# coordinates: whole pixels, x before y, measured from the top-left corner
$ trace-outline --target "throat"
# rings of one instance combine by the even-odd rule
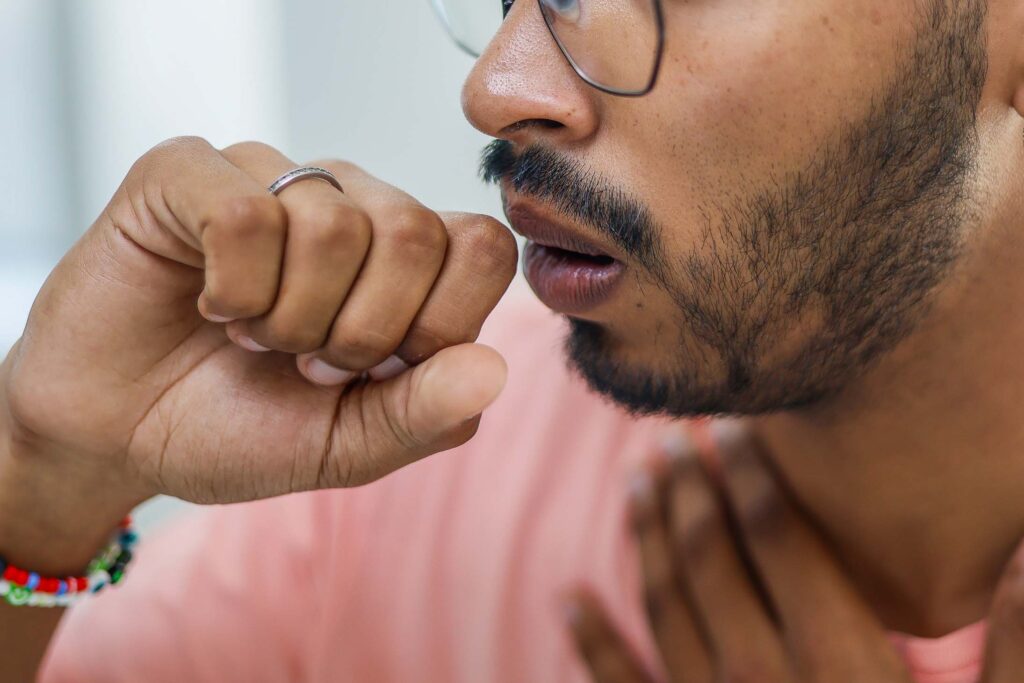
[[[836,556],[844,572],[887,629],[930,638],[942,636],[985,618],[998,582],[1011,556],[1024,538],[1024,511],[1019,494],[1024,484],[1024,433],[1018,449],[988,451],[981,440],[962,446],[951,440],[944,446],[918,441],[906,423],[862,433],[841,433],[841,438],[809,428],[790,415],[762,419],[758,426],[786,483]]]

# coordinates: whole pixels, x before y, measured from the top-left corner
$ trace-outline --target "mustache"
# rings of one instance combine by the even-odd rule
[[[577,162],[540,145],[531,145],[517,155],[512,144],[505,140],[494,140],[483,149],[480,165],[480,176],[485,183],[494,184],[506,179],[516,192],[549,202],[561,213],[584,224],[609,237],[626,253],[653,271],[660,273],[664,266],[660,246],[660,230],[649,210],[638,200],[610,184]]]

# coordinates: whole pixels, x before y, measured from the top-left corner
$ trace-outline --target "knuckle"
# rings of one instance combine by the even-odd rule
[[[320,348],[326,335],[324,331],[316,329],[308,325],[297,324],[293,321],[287,321],[272,316],[258,324],[251,326],[251,331],[255,340],[265,346],[281,351],[294,354],[310,352]]]
[[[271,146],[265,143],[257,141],[248,140],[236,143],[224,148],[221,153],[227,156],[242,156],[265,155],[268,153],[279,154],[278,150]]]
[[[199,136],[179,136],[170,138],[159,143],[148,152],[149,155],[157,156],[168,155],[190,155],[199,152],[206,152],[214,149],[206,139]]]
[[[200,227],[204,240],[210,239],[227,241],[231,244],[239,244],[255,238],[283,235],[287,220],[283,207],[277,199],[270,195],[255,194],[236,196],[217,203],[200,223]]]
[[[743,497],[736,500],[736,512],[742,526],[748,534],[760,536],[773,536],[781,531],[786,515],[786,509],[785,504],[778,490],[773,486],[757,486],[754,490],[747,492]]]
[[[329,359],[341,363],[340,367],[352,370],[365,370],[373,367],[388,358],[401,340],[359,324],[342,325],[333,332],[326,350]]]
[[[493,218],[481,215],[473,218],[472,227],[465,233],[469,248],[473,259],[479,260],[485,272],[509,281],[515,276],[518,259],[518,246],[512,233],[503,225]]]
[[[167,139],[150,148],[133,166],[128,175],[139,173],[146,175],[149,170],[155,167],[159,167],[174,159],[195,157],[197,155],[214,151],[212,146],[206,139],[196,136],[180,136]]]
[[[325,250],[332,253],[350,253],[354,249],[364,250],[369,244],[372,231],[372,226],[368,215],[360,208],[347,203],[337,202],[318,209],[299,220],[304,238],[309,240],[318,250]]]
[[[447,231],[439,216],[425,207],[417,206],[409,206],[395,212],[388,219],[384,227],[387,231],[386,237],[396,249],[412,252],[417,255],[424,253],[442,255],[446,249],[448,240]]]

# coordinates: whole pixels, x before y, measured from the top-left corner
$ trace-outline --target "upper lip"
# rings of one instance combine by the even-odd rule
[[[541,246],[551,247],[592,256],[601,256],[615,258],[605,247],[561,222],[551,218],[542,210],[518,198],[507,198],[505,212],[513,230],[527,239]]]

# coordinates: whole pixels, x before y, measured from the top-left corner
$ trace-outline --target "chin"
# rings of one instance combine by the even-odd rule
[[[780,368],[753,370],[739,358],[731,362],[712,364],[703,362],[704,354],[685,350],[695,345],[677,342],[675,354],[666,354],[664,350],[650,350],[655,357],[647,359],[615,338],[603,324],[569,317],[570,329],[564,345],[567,361],[571,370],[581,376],[592,390],[613,402],[634,416],[664,416],[674,418],[687,418],[718,415],[761,415],[805,408],[821,403],[840,392],[836,384],[815,382],[807,374]]]

